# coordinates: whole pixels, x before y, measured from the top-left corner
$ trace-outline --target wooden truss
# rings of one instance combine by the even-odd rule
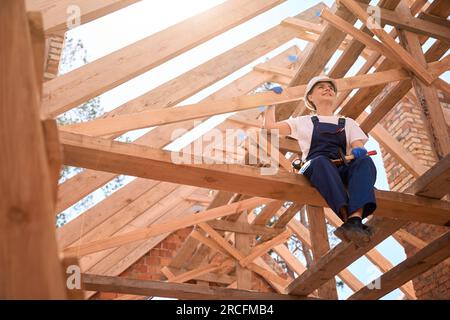
[[[0,261],[0,298],[75,298],[80,296],[64,289],[63,266],[74,260],[81,268],[84,297],[88,298],[98,291],[109,291],[131,295],[174,297],[182,299],[337,299],[336,275],[355,293],[349,299],[377,299],[399,287],[408,299],[416,299],[411,280],[450,256],[449,232],[428,244],[402,229],[410,221],[450,226],[450,207],[447,196],[450,191],[450,136],[437,91],[450,96],[449,84],[438,77],[450,68],[449,56],[443,57],[449,48],[450,33],[448,0],[379,0],[380,26],[369,22],[367,0],[340,0],[331,10],[321,3],[295,16],[115,109],[96,120],[74,125],[56,126],[55,117],[162,64],[187,51],[284,2],[280,0],[231,0],[68,73],[43,83],[46,38],[66,33],[66,7],[74,3],[81,8],[81,23],[86,23],[132,4],[139,0],[66,1],[46,0],[2,0],[0,4],[0,35],[4,44],[0,60],[1,146],[4,151],[1,162]],[[326,206],[324,200],[305,178],[292,172],[285,153],[300,153],[298,145],[289,138],[279,137],[279,150],[271,151],[271,143],[247,136],[241,147],[245,155],[253,144],[269,152],[279,171],[273,175],[262,175],[262,163],[202,164],[212,159],[210,154],[186,154],[193,164],[176,164],[173,160],[174,153],[163,149],[178,137],[172,134],[176,129],[190,130],[213,115],[237,112],[216,127],[224,137],[207,146],[229,157],[239,156],[226,152],[227,129],[261,133],[261,105],[277,104],[277,119],[308,113],[302,100],[308,79],[320,74],[337,49],[343,52],[327,74],[337,80],[342,114],[358,121],[365,132],[369,133],[417,179],[406,192],[376,191],[378,208],[369,223],[375,232],[371,242],[361,245],[343,241],[331,249],[325,221],[336,227],[342,222]],[[426,112],[427,125],[438,160],[431,169],[423,165],[378,123],[403,98],[417,101]],[[191,226],[192,231],[168,266],[161,269],[168,281],[151,281],[120,278],[120,274],[173,232]],[[138,177],[81,215],[55,231],[53,217],[121,174]],[[181,102],[295,38],[310,42],[303,52],[295,46],[270,59],[198,103],[174,107]],[[391,235],[414,245],[419,251],[395,267],[374,247]],[[380,289],[371,290],[346,268],[364,254],[382,272]],[[311,265],[305,267],[289,249],[285,242],[293,235],[313,254]],[[129,130],[157,127],[132,143],[116,142],[115,138]],[[61,164],[86,168],[83,172],[57,186]],[[270,92],[248,94],[266,82],[277,82],[287,87],[281,95]],[[251,292],[251,279],[256,274],[271,285],[275,293]],[[296,278],[280,273],[268,252],[275,252]],[[366,62],[353,77],[344,77],[360,56]],[[307,210],[309,228],[294,218],[300,210]],[[426,52],[422,52],[422,44],[430,38],[437,39]],[[395,27],[389,34],[383,28],[384,24]],[[200,205],[206,209],[197,213],[192,207]],[[359,30],[354,25],[358,19],[364,24]],[[210,282],[220,284],[213,287],[204,286]],[[371,114],[363,111],[371,104]]]

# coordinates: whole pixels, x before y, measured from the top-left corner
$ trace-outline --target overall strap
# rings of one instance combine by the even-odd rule
[[[345,128],[346,118],[344,116],[340,116],[342,117],[339,117],[338,124],[339,128]]]
[[[311,117],[311,119],[314,125],[315,125],[320,122],[319,121],[318,117],[314,115],[314,116]]]

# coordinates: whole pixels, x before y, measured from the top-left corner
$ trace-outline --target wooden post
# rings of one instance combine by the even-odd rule
[[[413,77],[412,82],[415,92],[428,123],[431,141],[439,159],[441,159],[450,152],[450,137],[448,133],[447,126],[441,105],[435,88],[424,83],[418,77]],[[418,63],[423,66],[427,65],[425,57],[422,50],[418,35],[404,30],[399,30],[399,34],[400,40],[404,47],[416,58]],[[397,11],[406,17],[412,17],[411,13],[406,3],[400,2]]]
[[[322,207],[310,206],[306,207],[310,232],[311,240],[311,247],[313,254],[314,262],[318,260],[327,253],[330,249],[330,247],[327,230],[325,219],[324,209]],[[333,278],[318,289],[318,293],[319,297],[327,299],[338,299],[336,287],[336,282],[334,278]]]
[[[252,289],[252,271],[248,269],[243,267],[237,261],[236,265],[237,285],[237,289],[250,290]],[[239,233],[235,233],[236,249],[246,256],[250,254],[252,241],[252,236],[247,234]],[[248,219],[247,210],[242,212],[237,221],[244,224],[248,224]]]
[[[40,98],[40,85],[37,81],[34,54],[28,21],[23,0],[2,0],[0,4],[0,37],[3,41],[0,56],[0,121],[0,146],[3,152],[0,162],[0,193],[2,197],[0,204],[0,299],[62,299],[66,298],[61,265],[58,255],[55,234],[55,223],[51,184],[46,152],[46,148],[39,116]]]

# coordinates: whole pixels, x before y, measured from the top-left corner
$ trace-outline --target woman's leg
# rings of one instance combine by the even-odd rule
[[[305,176],[309,179],[311,183],[319,192],[324,198],[331,209],[345,222],[346,218],[342,213],[344,208],[348,206],[348,196],[336,166],[327,157],[321,156],[312,159],[309,166],[303,174]]]
[[[363,219],[373,213],[376,208],[376,201],[374,189],[374,185],[376,180],[376,168],[371,158],[367,156],[353,161],[350,164],[348,170],[348,183],[349,205],[349,217],[356,216],[360,217]]]

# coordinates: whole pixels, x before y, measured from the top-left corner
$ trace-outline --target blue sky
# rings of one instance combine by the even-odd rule
[[[216,0],[173,0],[157,1],[144,0],[124,9],[69,31],[68,36],[82,39],[88,54],[89,61],[93,61],[110,53],[164,29],[169,26],[207,9],[223,2]],[[276,25],[285,18],[295,15],[320,2],[315,0],[289,0],[273,9],[201,45],[102,95],[101,99],[102,105],[106,111],[111,110],[147,92],[169,80],[226,51],[268,29]],[[307,43],[300,40],[293,40],[222,80],[184,101],[180,105],[197,102],[248,72],[258,63],[265,61],[266,57],[272,57],[295,44],[303,49]],[[192,133],[186,135],[168,147],[173,150],[179,149],[209,129],[222,122],[226,116],[216,116],[205,122]],[[348,268],[363,282],[367,283],[375,277],[381,274],[367,259],[361,258]],[[403,249],[393,238],[389,238],[377,247],[384,255],[388,259],[395,265],[406,258]],[[366,146],[370,150],[376,149],[380,155],[373,157],[378,170],[378,175],[376,185],[378,189],[388,190],[388,186],[378,143],[374,139],[370,139]],[[347,75],[353,75],[359,68],[364,60],[360,59]],[[398,289],[384,298],[395,299],[402,295]],[[338,293],[344,299],[352,293],[346,287]],[[132,136],[137,137],[149,130],[138,130]],[[449,82],[449,71],[441,77]],[[334,63],[340,53],[338,53],[331,59],[330,64]],[[330,7],[335,1],[325,0],[324,2]],[[97,203],[102,198],[98,193],[95,197]],[[424,47],[428,47],[432,42],[428,42]]]

